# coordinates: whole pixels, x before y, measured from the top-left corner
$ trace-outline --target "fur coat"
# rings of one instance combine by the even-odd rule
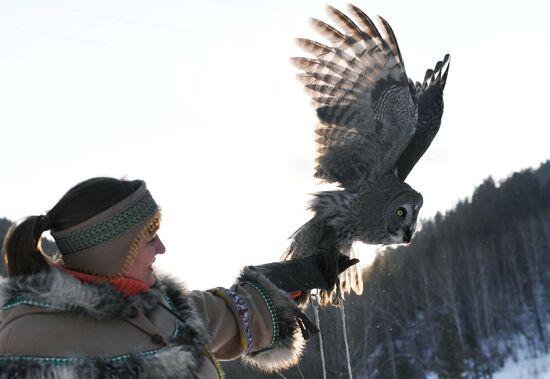
[[[219,288],[204,292],[198,291],[190,292],[170,277],[159,276],[155,285],[150,289],[133,296],[126,296],[108,283],[86,283],[53,267],[49,271],[27,276],[0,279],[0,379],[15,378],[44,379],[81,378],[179,378],[207,379],[224,377],[217,359],[233,359],[240,356],[246,363],[268,372],[286,368],[296,363],[303,349],[303,340],[296,321],[297,307],[284,291],[279,290],[262,275],[249,268],[245,269],[232,289]]]

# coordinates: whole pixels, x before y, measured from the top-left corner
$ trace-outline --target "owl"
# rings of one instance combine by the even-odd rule
[[[423,203],[422,195],[404,182],[409,173],[428,148],[439,129],[443,110],[443,94],[450,62],[448,54],[431,69],[427,70],[422,84],[408,79],[396,38],[389,24],[379,16],[379,29],[366,14],[354,5],[349,5],[350,16],[328,5],[328,13],[335,22],[336,27],[315,19],[311,20],[313,27],[329,41],[325,44],[307,39],[297,39],[297,44],[312,57],[291,58],[293,62],[302,72],[297,76],[311,95],[319,122],[315,129],[318,144],[315,177],[327,182],[336,184],[336,189],[316,193],[310,205],[314,216],[291,236],[291,244],[282,259],[294,259],[319,253],[329,270],[328,275],[338,275],[337,258],[339,252],[353,257],[352,244],[356,242],[385,245],[410,243],[415,231],[419,212]],[[338,287],[320,292],[321,304],[337,303],[337,293],[353,290],[360,295],[362,291],[361,269],[356,265],[340,275]]]

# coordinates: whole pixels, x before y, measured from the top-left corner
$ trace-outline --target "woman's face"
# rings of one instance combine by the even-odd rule
[[[153,233],[143,240],[138,248],[136,256],[134,260],[133,265],[127,273],[126,276],[140,280],[150,285],[154,284],[155,280],[155,276],[152,268],[152,264],[155,260],[156,254],[163,254],[165,251],[165,247],[159,238],[157,233]]]

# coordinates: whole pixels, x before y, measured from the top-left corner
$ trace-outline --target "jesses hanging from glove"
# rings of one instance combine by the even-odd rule
[[[337,284],[338,276],[350,267],[359,262],[356,258],[352,259],[335,249],[329,255],[321,253],[289,261],[277,262],[256,266],[246,266],[245,271],[259,273],[266,277],[269,281],[279,288],[285,291],[299,303],[304,304],[308,297],[309,290],[316,289],[330,290]],[[296,318],[305,339],[320,332],[317,326],[310,321],[304,313],[297,309],[296,312]],[[323,240],[331,239],[333,233],[330,231],[324,236]],[[325,259],[328,255],[332,258],[329,260]]]

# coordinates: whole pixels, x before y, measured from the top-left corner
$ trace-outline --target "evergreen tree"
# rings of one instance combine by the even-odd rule
[[[550,346],[550,336],[544,328],[550,321],[550,178],[550,160],[536,170],[522,171],[499,183],[488,177],[474,192],[471,198],[460,201],[454,209],[423,222],[410,245],[386,249],[378,254],[372,265],[364,272],[364,292],[362,296],[350,295],[345,299],[347,328],[354,377],[415,379],[424,377],[427,372],[436,372],[443,378],[488,378],[518,347],[518,334],[531,351],[543,351]],[[346,377],[347,373],[339,309],[325,308],[320,310],[321,324],[328,378]],[[322,378],[319,337],[313,337],[308,343],[300,368],[304,378]],[[264,374],[235,361],[223,363],[228,378],[274,379],[282,377],[277,374]],[[288,379],[303,378],[297,367],[281,372]],[[11,223],[5,219],[0,219],[0,238]],[[52,241],[43,241],[44,250],[50,253],[56,250]]]
[[[12,224],[13,223],[5,218],[0,218],[0,257],[3,257],[3,244],[5,236],[8,230]],[[6,274],[6,270],[4,264],[4,260],[0,258],[0,276],[5,276]]]
[[[441,336],[439,340],[437,355],[438,363],[437,372],[441,379],[460,379],[465,378],[465,373],[466,369],[465,362],[466,357],[460,343],[457,331],[451,316],[449,314],[445,314],[441,317],[440,326],[440,330]]]

